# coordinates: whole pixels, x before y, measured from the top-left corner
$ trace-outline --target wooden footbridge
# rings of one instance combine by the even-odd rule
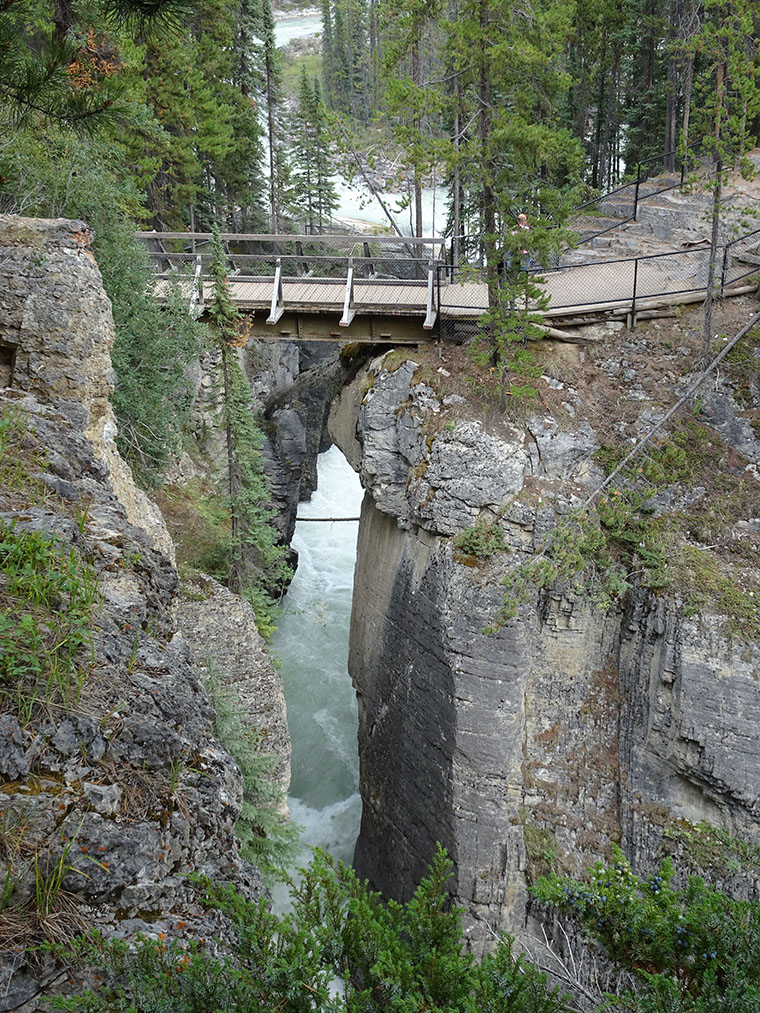
[[[472,327],[489,305],[483,265],[452,263],[448,242],[439,238],[362,235],[293,235],[223,234],[229,268],[228,285],[233,300],[246,317],[246,333],[259,339],[416,344]],[[705,299],[710,249],[704,246],[695,249],[549,269],[534,267],[548,297],[548,308],[542,311],[549,328],[559,321],[580,322],[596,315],[616,316],[634,324],[638,315],[649,315],[663,306]],[[139,232],[157,271],[156,298],[165,302],[174,283],[198,316],[205,312],[212,293],[210,235],[205,233]],[[760,234],[760,229],[719,248],[716,283],[719,294],[730,295],[753,290],[760,265]]]
[[[412,344],[431,339],[440,314],[440,268],[447,268],[445,240],[428,238],[402,239],[394,236],[221,234],[230,268],[228,279],[230,296],[247,318],[246,331],[254,338]],[[210,261],[210,235],[199,233],[143,233],[138,232],[158,270],[157,299],[166,300],[174,268],[184,268],[187,274],[179,284],[197,314],[203,315],[211,298]],[[192,282],[186,276],[192,270]]]

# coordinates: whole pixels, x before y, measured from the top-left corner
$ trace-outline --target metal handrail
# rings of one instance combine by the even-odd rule
[[[631,312],[635,313],[637,301],[701,292],[706,289],[706,284],[677,289],[641,292],[639,282],[640,266],[644,263],[661,260],[665,258],[685,260],[710,251],[710,246],[706,241],[703,245],[687,250],[649,254],[628,258],[616,258],[597,262],[593,264],[573,264],[555,268],[538,266],[529,268],[528,272],[538,277],[566,274],[582,269],[587,271],[591,267],[604,269],[623,264],[632,267],[633,273],[631,294],[609,298],[595,297],[584,302],[577,301],[577,296],[571,303],[552,303],[552,309],[562,309],[566,306],[581,309],[585,306],[621,303],[631,303]],[[760,247],[760,227],[718,247],[716,251],[716,261],[723,261],[716,290],[721,294],[744,279],[760,272],[760,264],[751,266],[746,270],[728,277],[727,264],[732,248],[756,237]],[[478,269],[473,265],[461,266],[453,269],[447,265],[439,265],[436,271],[438,290],[453,282],[455,273],[459,271],[471,275],[467,280],[472,280],[472,273],[478,274]],[[452,308],[469,308],[449,303]],[[479,280],[483,280],[482,270]]]

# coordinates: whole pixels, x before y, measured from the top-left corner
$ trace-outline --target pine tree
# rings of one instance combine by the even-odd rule
[[[700,70],[696,84],[699,100],[691,134],[700,137],[702,150],[709,155],[712,162],[712,182],[708,185],[712,195],[711,236],[704,315],[702,358],[709,359],[712,334],[712,317],[722,212],[722,197],[726,171],[738,167],[745,171],[752,171],[742,160],[744,155],[757,142],[751,133],[751,125],[760,112],[760,85],[758,81],[758,48],[755,31],[756,6],[752,0],[703,0],[705,17],[700,31],[691,36],[690,44],[698,55]]]
[[[0,11],[0,124],[16,125],[35,118],[83,128],[93,126],[98,119],[111,122],[129,116],[129,104],[122,101],[125,97],[120,73],[124,68],[123,46],[136,34],[155,33],[168,23],[175,27],[186,19],[193,8],[193,0],[103,0],[98,4],[80,7],[69,0],[57,0],[47,12],[24,0],[8,0]]]
[[[325,112],[321,101],[318,81],[309,81],[306,71],[302,68],[294,125],[294,139],[292,151],[292,162],[293,170],[291,180],[290,206],[295,215],[304,217],[309,231],[321,230],[330,219],[332,212],[337,205],[337,198],[331,176]]]
[[[279,543],[279,537],[273,524],[274,512],[270,502],[270,487],[261,452],[265,440],[255,420],[250,387],[236,357],[236,349],[239,345],[239,313],[230,296],[225,257],[218,231],[215,227],[212,240],[212,292],[208,312],[214,328],[221,372],[222,419],[225,431],[231,538],[228,583],[230,589],[246,597],[253,606],[260,632],[266,636],[274,631],[275,604],[293,574],[287,562],[288,548]]]
[[[448,158],[461,190],[463,209],[470,208],[475,232],[481,233],[489,295],[489,310],[483,321],[483,349],[502,374],[503,396],[524,386],[519,377],[531,355],[525,351],[525,340],[541,335],[531,307],[540,308],[541,290],[533,274],[513,269],[524,257],[525,236],[515,232],[514,215],[519,211],[527,213],[530,221],[530,253],[535,263],[547,263],[550,254],[563,240],[562,230],[555,227],[568,211],[567,185],[576,178],[580,168],[580,147],[559,120],[569,82],[565,71],[564,54],[572,26],[573,3],[534,2],[517,10],[506,0],[458,0],[457,17],[446,24],[449,76],[458,79],[456,115],[462,125],[448,147]]]

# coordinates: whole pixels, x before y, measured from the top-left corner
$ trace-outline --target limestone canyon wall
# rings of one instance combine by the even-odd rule
[[[500,579],[511,561],[528,556],[563,512],[603,477],[591,456],[601,441],[571,388],[561,425],[549,411],[499,425],[496,436],[462,412],[463,397],[434,391],[415,362],[380,359],[343,392],[331,415],[331,433],[361,476],[366,489],[354,586],[350,668],[359,699],[363,820],[356,852],[357,872],[391,897],[407,897],[425,871],[437,840],[447,848],[456,866],[455,899],[466,908],[466,932],[477,950],[499,929],[523,933],[530,918],[529,881],[544,869],[543,853],[549,848],[556,867],[577,874],[618,840],[640,870],[652,864],[669,822],[706,820],[756,840],[760,834],[760,648],[755,641],[727,633],[723,616],[708,613],[685,618],[673,600],[638,589],[604,612],[580,589],[569,586],[533,593],[518,615],[496,633],[484,634],[503,600]],[[510,551],[487,562],[458,553],[452,538],[480,517],[498,522]]]
[[[97,602],[91,620],[93,646],[76,660],[84,682],[79,696],[71,689],[64,705],[55,693],[21,713],[15,706],[15,688],[4,682],[0,702],[0,814],[4,827],[18,827],[18,842],[2,855],[4,882],[15,882],[13,903],[34,908],[35,874],[31,856],[38,855],[43,870],[65,860],[64,912],[51,912],[73,928],[95,926],[121,937],[162,932],[210,940],[225,933],[222,917],[202,911],[188,875],[195,872],[235,885],[252,898],[264,890],[258,870],[242,859],[233,830],[243,802],[239,767],[214,736],[214,715],[199,676],[210,663],[264,732],[286,786],[289,776],[289,748],[280,680],[268,659],[249,606],[209,580],[193,590],[193,600],[181,602],[171,543],[158,510],[135,485],[113,442],[116,427],[108,399],[113,383],[109,352],[113,334],[111,314],[84,223],[0,218],[0,418],[13,423],[3,442],[3,475],[27,475],[0,486],[0,534],[34,532],[54,537],[97,581]],[[49,969],[43,958],[26,959],[25,948],[37,942],[33,920],[20,924],[13,947],[4,947],[0,968],[3,1008],[14,1009],[37,993]],[[5,607],[6,578],[0,573],[0,606]],[[179,609],[184,637],[178,632],[176,614]]]

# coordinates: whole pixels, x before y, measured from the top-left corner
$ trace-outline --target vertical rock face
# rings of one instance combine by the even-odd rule
[[[30,393],[39,399],[59,401],[68,415],[73,415],[100,458],[109,468],[111,480],[131,522],[145,529],[156,547],[173,557],[173,544],[157,508],[134,484],[128,467],[117,452],[114,440],[117,429],[109,398],[116,380],[109,359],[114,336],[111,308],[91,248],[92,236],[84,222],[32,219],[0,214],[0,386],[12,386]]]
[[[388,372],[380,360],[342,396],[331,417],[331,433],[360,473],[366,488],[354,588],[350,665],[359,700],[363,820],[356,852],[357,871],[390,897],[407,898],[430,862],[436,840],[447,848],[456,866],[455,899],[466,908],[466,931],[474,949],[487,944],[495,928],[521,934],[530,915],[529,882],[551,865],[577,874],[618,840],[640,869],[653,862],[667,822],[705,820],[752,838],[760,837],[760,648],[756,642],[727,634],[719,615],[683,618],[673,603],[640,589],[604,612],[578,587],[532,592],[517,617],[486,636],[504,596],[500,581],[510,563],[541,540],[567,505],[567,487],[581,493],[600,478],[591,456],[599,442],[587,422],[563,430],[549,415],[504,428],[497,438],[472,422],[442,423],[443,403],[426,384],[415,382],[414,362]],[[496,519],[511,553],[478,560],[456,548],[452,537],[479,518]]]
[[[27,965],[24,949],[41,943],[47,927],[35,908],[36,866],[43,877],[58,868],[64,871],[60,910],[54,906],[50,918],[62,918],[71,930],[96,927],[116,936],[169,933],[211,941],[228,931],[223,916],[200,909],[191,873],[234,884],[252,899],[264,891],[259,871],[241,858],[234,828],[243,803],[241,773],[227,750],[215,739],[214,720],[194,657],[174,624],[179,577],[166,550],[172,548],[158,510],[135,486],[113,443],[114,423],[108,397],[113,385],[109,351],[114,334],[110,310],[82,223],[0,218],[0,547],[21,554],[26,536],[52,559],[70,562],[72,576],[39,622],[24,596],[0,573],[0,611],[31,621],[43,643],[78,588],[92,591],[81,619],[83,645],[71,664],[39,679],[23,655],[9,687],[8,668],[0,671],[0,820],[18,834],[2,857],[0,875],[12,891],[14,949],[0,955],[0,1007],[16,1009],[39,990],[39,959]],[[211,653],[243,706],[250,706],[260,727],[269,724],[283,783],[288,777],[289,752],[281,688],[254,627],[251,607],[216,587],[205,615],[203,602],[186,603],[184,619],[198,655]],[[6,623],[0,631],[0,648],[24,652],[27,642]],[[29,569],[42,586],[45,575],[39,565]],[[257,676],[267,693],[254,694]]]
[[[288,544],[292,540],[299,503],[308,499],[317,486],[317,456],[331,445],[326,431],[330,403],[339,385],[340,370],[337,345],[324,342],[258,342],[254,351],[245,350],[245,366],[256,401],[262,405],[267,442],[264,448],[272,490],[272,500],[277,510],[282,537]]]

